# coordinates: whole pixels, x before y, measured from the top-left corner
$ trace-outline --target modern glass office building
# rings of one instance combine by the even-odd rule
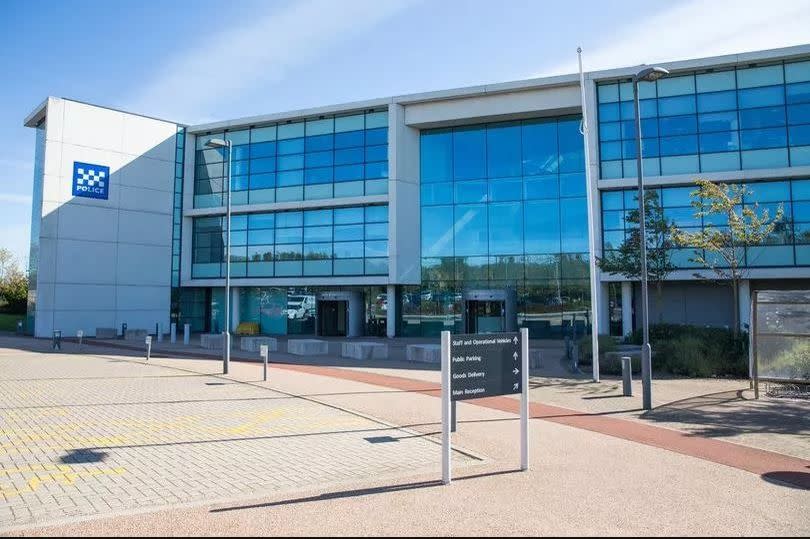
[[[224,329],[224,275],[230,262],[232,328],[251,321],[265,334],[434,337],[441,331],[486,332],[528,327],[534,339],[582,335],[597,323],[600,333],[625,334],[637,325],[638,285],[622,276],[589,270],[591,262],[620,247],[632,226],[626,217],[636,206],[636,136],[631,78],[638,67],[585,73],[584,104],[578,74],[403,96],[197,125],[182,125],[51,97],[26,118],[26,125],[38,128],[32,245],[31,330],[44,337],[52,329],[140,326],[187,322],[200,333]],[[643,163],[648,190],[656,195],[667,219],[684,229],[724,225],[696,217],[689,198],[696,178],[743,184],[749,189],[742,203],[785,213],[768,242],[745,249],[742,318],[746,322],[749,291],[762,287],[808,287],[810,275],[810,45],[784,49],[662,64],[672,75],[640,86]],[[664,284],[664,298],[653,306],[654,320],[728,326],[734,314],[730,287],[697,278],[690,248],[670,252],[677,267]],[[226,260],[226,209],[230,177],[231,261]],[[231,142],[232,152],[207,147],[213,137]],[[91,253],[94,267],[70,257],[71,253]],[[103,194],[96,183],[107,167],[110,180]],[[596,280],[599,297],[591,298],[591,280]],[[591,230],[596,241],[593,253],[588,247]],[[591,129],[583,134],[583,113]]]

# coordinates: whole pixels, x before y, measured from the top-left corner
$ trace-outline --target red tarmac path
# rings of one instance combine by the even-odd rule
[[[694,435],[675,430],[649,425],[636,421],[580,412],[565,408],[535,402],[530,404],[530,417],[590,431],[671,451],[739,469],[810,490],[810,461],[756,448]],[[408,378],[340,368],[274,363],[272,367],[310,374],[354,381],[403,391],[416,392],[439,397],[441,389],[438,384]],[[507,397],[492,397],[465,401],[467,403],[511,413],[519,414],[519,400]]]

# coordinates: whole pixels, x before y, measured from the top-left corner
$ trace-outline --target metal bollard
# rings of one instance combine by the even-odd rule
[[[81,330],[77,330],[77,338],[79,346],[83,345],[82,344],[83,336],[83,330],[79,329]]]
[[[268,345],[260,345],[260,354],[263,360],[263,381],[268,381],[268,363],[269,349]]]
[[[52,348],[55,350],[60,350],[61,352],[61,340],[62,334],[61,330],[53,330],[53,335]]]
[[[190,341],[190,325],[191,324],[188,323],[184,324],[184,331],[183,344],[185,345],[189,345]]]
[[[623,380],[622,384],[623,388],[623,396],[629,397],[632,396],[632,366],[631,357],[627,356],[623,356],[621,359],[622,363],[622,374]]]
[[[23,326],[23,320],[18,320],[17,322],[16,329],[17,335],[23,335],[24,331]]]
[[[148,361],[150,360],[152,343],[152,337],[149,335],[147,335],[145,340],[146,348],[146,360]]]
[[[176,343],[177,333],[177,324],[173,321],[170,325],[170,340],[171,344],[175,344]]]

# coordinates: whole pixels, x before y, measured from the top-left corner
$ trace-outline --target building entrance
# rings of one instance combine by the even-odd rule
[[[319,327],[318,335],[331,337],[338,336],[345,337],[348,333],[348,302],[339,300],[334,301],[326,300],[322,300],[318,302],[318,311],[317,316]]]
[[[466,333],[491,333],[513,331],[517,331],[516,300],[516,292],[512,288],[502,290],[470,290],[465,292],[463,296],[464,302],[464,327]]]
[[[505,331],[505,305],[503,301],[487,301],[469,300],[465,302],[466,317],[465,332],[470,334],[479,333],[492,333]]]
[[[346,291],[323,292],[317,295],[317,306],[316,310],[317,316],[316,328],[318,336],[332,336],[355,337],[362,336],[365,324],[365,309],[363,292],[359,290],[348,290]]]

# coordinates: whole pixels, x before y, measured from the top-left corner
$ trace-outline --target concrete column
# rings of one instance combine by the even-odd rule
[[[750,280],[741,280],[739,287],[739,310],[740,329],[745,330],[747,324],[750,324],[751,296]]]
[[[240,322],[240,309],[239,300],[240,296],[239,292],[240,288],[231,286],[231,319],[232,321],[230,331],[234,332],[238,326]]]
[[[387,306],[386,317],[386,329],[387,337],[391,338],[395,337],[396,329],[396,310],[397,306],[396,297],[396,285],[388,285],[386,299]]]
[[[633,283],[629,281],[622,281],[622,332],[625,336],[629,334],[633,331],[632,317],[633,295],[632,291],[633,289]]]

